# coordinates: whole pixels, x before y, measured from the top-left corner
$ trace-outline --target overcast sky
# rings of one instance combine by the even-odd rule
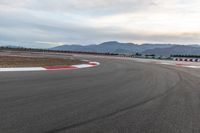
[[[115,41],[141,43],[176,43],[187,44],[200,43],[200,0],[0,0],[0,41],[9,41],[26,42],[34,45],[34,43],[39,43],[38,47],[50,47],[67,43],[68,44],[94,44],[106,41],[114,40]]]

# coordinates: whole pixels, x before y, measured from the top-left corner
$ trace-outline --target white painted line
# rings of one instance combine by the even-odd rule
[[[24,71],[45,71],[46,69],[42,67],[31,67],[27,68],[0,68],[0,72],[12,72],[17,71],[15,72]]]
[[[80,64],[82,65],[73,65],[73,67],[79,68],[83,68],[94,67],[94,65],[84,64]]]
[[[90,62],[88,63],[93,64],[100,65],[100,63],[98,62]]]
[[[200,68],[200,66],[183,66],[185,67],[192,68],[196,68],[196,69]]]

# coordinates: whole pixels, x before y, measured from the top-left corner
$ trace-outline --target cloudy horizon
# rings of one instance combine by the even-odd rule
[[[110,0],[111,1],[103,0],[58,0],[0,0],[0,41],[5,41],[28,42],[32,43],[33,47],[50,47],[65,44],[96,44],[107,41],[114,41],[138,43],[165,43],[188,44],[200,44],[200,1],[196,0],[170,0],[166,1],[160,0]]]

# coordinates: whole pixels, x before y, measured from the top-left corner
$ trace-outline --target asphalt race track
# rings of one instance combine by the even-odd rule
[[[0,73],[0,133],[77,133],[200,133],[200,69],[180,68],[173,66],[160,65],[134,62],[130,60],[111,59],[93,58],[88,58],[102,63],[99,67],[73,70],[34,72],[12,72]]]

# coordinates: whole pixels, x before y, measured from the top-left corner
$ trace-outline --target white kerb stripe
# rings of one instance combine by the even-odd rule
[[[193,68],[200,68],[200,66],[186,66],[184,67]]]
[[[42,71],[47,70],[45,68],[41,67],[28,67],[26,68],[0,68],[0,72],[8,72],[21,71]]]
[[[88,62],[92,64],[100,65],[100,63],[98,62]]]
[[[73,65],[73,67],[79,68],[83,68],[92,67],[95,65],[83,64],[81,65]]]

